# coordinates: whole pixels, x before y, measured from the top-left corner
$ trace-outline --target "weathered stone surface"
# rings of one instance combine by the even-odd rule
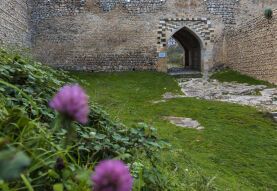
[[[166,63],[167,41],[181,29],[192,34],[199,41],[200,49],[191,52],[191,58],[195,60],[197,54],[197,62],[201,63],[200,71],[207,71],[219,64],[225,64],[239,71],[255,77],[277,83],[276,52],[274,48],[277,41],[276,36],[276,17],[269,21],[261,17],[265,7],[277,8],[277,1],[245,0],[135,0],[10,0],[0,0],[0,41],[5,44],[15,43],[25,46],[31,46],[39,60],[54,67],[75,70],[106,71],[149,70],[167,71]],[[160,57],[158,53],[165,53],[165,58]],[[179,34],[180,40],[183,35]]]
[[[264,17],[262,12],[258,14],[261,15],[230,29],[226,32],[225,37],[225,46],[226,58],[224,62],[226,65],[233,69],[256,78],[269,81],[277,84],[277,53],[276,49],[277,41],[277,9],[273,14],[273,18],[269,20]]]
[[[173,124],[180,127],[189,128],[193,128],[199,130],[203,130],[206,129],[202,126],[201,126],[199,122],[191,119],[191,118],[178,117],[168,116],[164,116],[163,119],[168,120]]]
[[[100,6],[104,11],[110,11],[116,7],[117,6],[122,6],[130,12],[133,13],[146,13],[162,8],[162,6],[169,0],[146,0],[148,1],[142,0],[99,0]]]
[[[177,29],[187,26],[197,33],[205,38],[205,44],[211,37],[212,24],[205,19],[201,20],[200,18],[212,17],[217,18],[218,16],[210,14],[204,1],[199,1],[191,0],[189,3],[185,2],[180,6],[176,6],[180,1],[154,0],[132,0],[128,1],[118,0],[113,1],[107,0],[77,0],[73,1],[63,0],[51,0],[47,1],[43,0],[32,0],[31,5],[32,42],[38,59],[55,67],[79,70],[108,71],[143,70],[157,70],[158,57],[158,53],[164,50],[158,50],[159,46],[171,37],[170,30],[176,25]],[[205,59],[211,66],[212,46],[209,46]],[[168,24],[166,30],[161,29],[161,35],[158,30],[162,27],[161,20],[172,19],[172,21],[166,20]],[[216,26],[221,25],[221,21],[215,20]]]
[[[186,97],[196,97],[200,99],[212,100],[228,102],[237,103],[239,104],[253,106],[264,110],[271,111],[277,110],[277,104],[275,100],[277,97],[277,88],[267,88],[263,85],[252,85],[242,84],[234,82],[227,82],[221,83],[216,80],[212,80],[205,78],[197,78],[199,79],[180,80],[179,85],[181,86],[182,90]]]
[[[15,44],[23,46],[29,46],[30,44],[30,31],[29,24],[30,18],[28,12],[27,0],[0,0],[0,43],[3,44],[10,44],[14,45]]]
[[[206,2],[209,12],[215,15],[221,15],[224,23],[229,26],[235,24],[234,14],[235,10],[234,11],[236,3],[240,2],[238,1],[240,0],[230,0],[226,1],[222,0],[203,0]]]
[[[233,82],[226,82],[222,83],[217,81],[213,79],[209,79],[208,74],[204,74],[202,78],[187,78],[179,79],[178,83],[181,88],[183,95],[174,94],[170,92],[165,93],[162,100],[154,101],[151,103],[156,103],[165,102],[169,99],[187,97],[195,97],[201,99],[220,101],[235,103],[245,105],[253,106],[259,109],[271,112],[277,111],[277,88],[268,88],[263,85],[250,85]]]

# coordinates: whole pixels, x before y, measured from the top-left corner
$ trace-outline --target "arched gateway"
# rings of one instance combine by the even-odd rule
[[[207,71],[212,65],[212,54],[211,54],[214,42],[214,30],[211,26],[209,19],[205,18],[178,18],[176,19],[167,19],[161,20],[158,33],[158,44],[157,42],[158,50],[158,71],[167,72],[167,50],[168,42],[170,38],[174,38],[183,49],[184,51],[184,68],[191,70],[202,71]]]
[[[186,27],[184,27],[175,32],[175,30],[173,34],[171,37],[175,39],[182,48],[184,53],[183,60],[183,68],[187,70],[190,70],[201,71],[201,52],[204,51],[202,42],[201,38],[196,35],[198,34],[196,34]]]

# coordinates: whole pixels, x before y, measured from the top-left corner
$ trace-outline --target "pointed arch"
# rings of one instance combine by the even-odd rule
[[[186,69],[193,70],[202,71],[203,67],[202,56],[205,49],[205,44],[201,36],[199,35],[194,31],[188,27],[187,26],[183,26],[173,31],[172,32],[168,34],[167,43],[170,38],[174,38],[182,48],[184,53],[184,63],[185,61],[183,68]]]
[[[197,32],[191,28],[185,25],[184,25],[180,26],[180,27],[176,29],[171,31],[168,35],[168,40],[176,33],[181,30],[184,29],[188,31],[199,41],[201,48],[201,49],[205,49],[205,45],[206,46],[204,42],[205,42],[202,36]]]
[[[200,48],[199,58],[200,62],[198,70],[201,70],[201,72],[205,72],[212,68],[213,64],[213,58],[212,58],[215,39],[215,30],[212,25],[210,18],[165,18],[159,20],[159,26],[157,32],[157,57],[158,55],[157,64],[157,70],[163,72],[168,72],[167,63],[168,44],[168,40],[175,34],[179,32],[185,31],[190,34],[192,38],[196,39],[199,44]]]

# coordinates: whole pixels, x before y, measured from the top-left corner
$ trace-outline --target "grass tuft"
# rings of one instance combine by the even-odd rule
[[[227,70],[218,71],[213,74],[210,78],[213,79],[215,79],[221,82],[231,82],[246,83],[250,85],[264,85],[271,88],[273,87],[277,87],[277,86],[268,82],[260,80],[254,78],[240,73],[236,71],[229,69],[225,69]]]

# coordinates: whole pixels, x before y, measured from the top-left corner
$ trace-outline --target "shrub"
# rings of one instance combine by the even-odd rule
[[[265,8],[264,14],[267,19],[268,19],[272,18],[273,12],[271,8],[267,8],[266,10]]]
[[[157,151],[164,148],[165,141],[157,139],[156,128],[143,123],[136,124],[132,127],[128,127],[123,124],[111,121],[107,113],[99,108],[92,102],[89,106],[91,111],[88,117],[89,122],[85,125],[75,122],[72,125],[72,131],[68,132],[64,125],[62,118],[53,110],[47,105],[56,92],[63,86],[68,83],[75,83],[75,79],[70,77],[67,72],[60,70],[55,70],[40,63],[30,60],[27,61],[19,56],[12,56],[6,51],[2,49],[0,53],[0,136],[9,141],[5,147],[12,147],[20,153],[29,156],[31,164],[22,176],[7,183],[0,180],[0,188],[4,190],[33,190],[64,190],[91,190],[91,184],[90,177],[95,164],[104,159],[108,158],[112,159],[115,158],[120,159],[127,163],[130,169],[133,174],[135,187],[138,185],[145,185],[143,189],[154,188],[158,190],[166,189],[155,166],[158,160]],[[146,165],[142,165],[139,171],[135,170],[137,166],[138,156],[143,157]],[[65,144],[69,134],[72,138],[69,144]],[[6,151],[1,148],[2,152]]]

